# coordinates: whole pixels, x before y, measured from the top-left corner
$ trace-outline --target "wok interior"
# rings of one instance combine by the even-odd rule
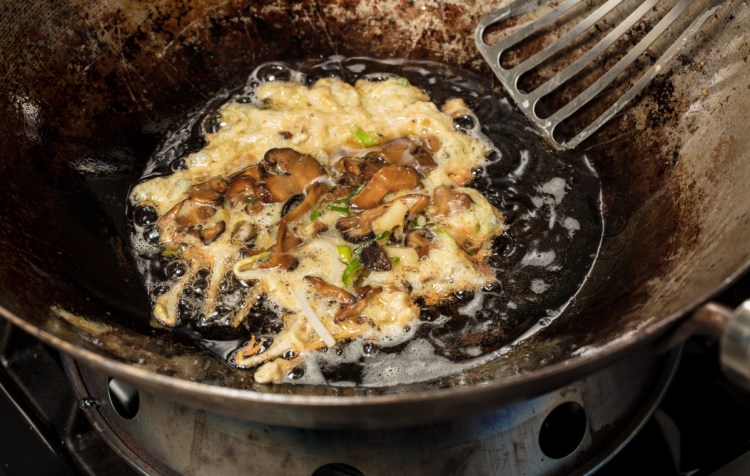
[[[567,362],[582,364],[555,374],[559,382],[670,326],[677,317],[743,269],[748,260],[750,162],[746,160],[748,136],[743,130],[750,114],[747,81],[736,54],[717,46],[745,37],[746,11],[725,11],[709,24],[700,44],[676,66],[675,72],[651,87],[634,106],[583,145],[602,177],[606,230],[601,252],[590,278],[561,319],[495,361],[463,374],[431,382],[376,389],[351,389],[253,385],[249,373],[233,369],[179,334],[150,327],[148,302],[127,248],[124,209],[129,185],[136,180],[167,127],[224,88],[239,86],[256,65],[266,61],[333,55],[429,59],[491,74],[474,49],[472,31],[479,18],[500,5],[352,0],[325,2],[229,2],[216,7],[212,2],[134,4],[68,1],[2,6],[0,48],[6,66],[0,74],[5,123],[0,132],[0,180],[4,209],[0,231],[0,303],[12,317],[70,351],[91,351],[84,357],[96,364],[112,360],[138,366],[159,374],[226,387],[311,395],[403,394],[446,387],[474,386],[483,381],[507,386],[541,374],[544,368]]]

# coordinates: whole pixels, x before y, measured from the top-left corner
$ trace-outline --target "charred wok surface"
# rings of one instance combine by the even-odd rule
[[[311,53],[417,57],[483,70],[471,43],[471,30],[493,4],[429,5],[426,11],[400,2],[390,9],[377,2],[356,2],[358,15],[337,15],[343,2],[312,3],[266,8],[261,4],[227,4],[207,10],[207,5],[139,5],[127,11],[114,2],[83,6],[76,2],[46,3],[42,14],[17,3],[3,6],[4,34],[0,46],[4,58],[10,58],[2,78],[3,109],[9,125],[1,130],[3,199],[7,206],[0,249],[4,307],[20,322],[62,339],[67,350],[92,363],[92,357],[80,355],[79,349],[88,349],[108,363],[140,364],[154,373],[226,387],[246,387],[243,375],[219,363],[192,340],[152,329],[142,317],[149,308],[125,243],[123,199],[111,200],[112,193],[124,198],[171,119],[184,115],[197,101],[195,86],[208,95],[244,81],[245,73],[261,61],[293,56],[302,42]],[[441,383],[464,387],[501,376],[535,375],[541,367],[569,361],[571,352],[582,345],[599,346],[607,356],[606,344],[616,336],[631,335],[630,342],[640,339],[631,330],[661,328],[694,296],[703,295],[745,264],[747,224],[740,218],[725,223],[723,204],[734,203],[737,218],[746,214],[747,163],[738,151],[749,150],[738,128],[749,107],[735,92],[745,90],[731,66],[742,63],[741,57],[716,53],[713,45],[729,45],[748,19],[734,12],[720,14],[705,36],[714,40],[691,51],[671,78],[647,92],[633,109],[591,142],[593,160],[603,179],[607,229],[600,264],[574,306],[539,338],[532,339],[497,362]],[[116,314],[105,340],[78,324],[61,324],[47,312],[51,303],[61,304],[96,322]],[[310,389],[316,395],[380,394],[432,390],[433,384],[414,384],[408,388]],[[648,284],[655,279],[682,284],[667,287],[669,299],[655,299]],[[517,380],[527,394],[560,380]],[[46,187],[23,187],[18,177],[34,177]],[[729,81],[719,86],[709,81],[722,67]],[[559,378],[570,379],[581,366],[567,366]],[[258,387],[263,392],[287,392],[283,387]],[[193,403],[205,402],[206,396],[196,391]],[[684,146],[700,135],[703,144]],[[726,250],[719,257],[702,249]],[[683,249],[680,259],[672,259],[674,249]],[[91,25],[97,25],[98,36],[89,35]],[[703,106],[684,115],[696,101]],[[656,128],[644,131],[644,124],[653,122]],[[390,25],[387,36],[377,25]],[[310,17],[323,19],[320,25],[309,22]],[[449,30],[433,19],[444,18]],[[78,167],[87,156],[89,168]],[[292,20],[296,29],[284,28]]]

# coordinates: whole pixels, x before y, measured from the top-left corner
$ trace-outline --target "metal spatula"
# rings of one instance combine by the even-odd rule
[[[475,32],[477,47],[513,100],[557,149],[573,149],[619,112],[656,76],[669,70],[673,57],[690,44],[689,40],[721,5],[722,0],[673,0],[668,6],[664,0],[627,1],[623,0],[602,0],[597,7],[594,1],[566,0],[516,0],[506,7],[483,18]],[[582,84],[574,97],[563,97],[555,104],[556,110],[540,112],[540,100],[547,98],[564,84],[581,79],[583,70],[601,69],[602,55],[618,48],[623,49],[619,60],[589,84]],[[594,110],[593,119],[577,126],[573,135],[563,138],[558,133],[558,126],[565,121],[570,121],[577,112],[595,98],[600,97],[606,89],[611,99],[598,111]],[[533,51],[534,42],[542,43],[545,35],[550,38],[548,44],[515,65],[503,65],[504,55],[513,48],[526,42]],[[521,87],[520,80],[543,65],[557,61],[564,66],[552,69],[548,77],[539,79],[542,83],[529,90]],[[626,85],[613,92],[613,82],[626,75],[643,60],[644,53],[651,66],[641,68],[640,77],[629,80]],[[492,27],[505,22],[511,32],[494,45],[488,42]],[[585,50],[575,46],[584,36],[591,47]],[[665,43],[656,56],[650,49],[660,42]],[[567,61],[559,56],[576,53],[577,57]],[[641,35],[629,45],[626,40],[635,36],[634,29]],[[525,23],[520,21],[521,16],[531,17]],[[558,28],[555,33],[550,33],[553,26]],[[654,13],[661,9],[664,15]]]

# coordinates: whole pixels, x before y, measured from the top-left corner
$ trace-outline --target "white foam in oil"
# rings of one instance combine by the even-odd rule
[[[195,141],[196,131],[204,133],[223,126],[220,122],[212,122],[211,112],[230,99],[262,106],[254,91],[263,82],[281,80],[309,84],[315,77],[338,76],[352,82],[360,78],[374,80],[405,75],[412,84],[424,89],[438,105],[454,97],[462,97],[473,110],[463,118],[461,130],[489,145],[492,150],[490,160],[476,175],[477,186],[505,214],[508,225],[504,239],[509,243],[491,263],[498,279],[498,286],[478,290],[433,318],[416,322],[403,332],[384,339],[378,335],[380,350],[366,351],[367,345],[374,336],[364,336],[326,351],[309,353],[303,365],[304,372],[284,379],[289,383],[347,386],[358,385],[376,387],[437,379],[492,360],[550,324],[561,314],[586,277],[589,267],[579,265],[577,270],[567,266],[563,249],[575,249],[592,264],[597,253],[601,234],[601,223],[592,217],[585,205],[587,200],[601,201],[598,178],[586,157],[562,157],[549,150],[539,148],[540,141],[532,137],[524,142],[518,139],[533,135],[523,119],[515,116],[506,100],[498,100],[485,78],[432,63],[395,60],[349,59],[337,56],[317,64],[294,67],[279,62],[260,65],[249,77],[245,87],[233,93],[225,92],[217,96],[206,109],[192,113],[181,127],[172,133],[144,171],[144,177],[166,173],[193,151],[184,144]],[[135,253],[144,258],[160,251],[143,236],[144,227],[136,226],[131,242]],[[481,340],[481,344],[460,344],[461,336],[471,334],[495,336],[499,328],[507,330],[507,337]],[[138,265],[150,290],[159,283],[150,275],[148,259],[139,259]],[[334,370],[352,365],[359,369],[352,378]],[[241,299],[229,295],[226,302],[236,305]],[[403,346],[398,352],[387,351],[394,346]],[[570,183],[587,184],[579,189]],[[193,160],[200,160],[200,154],[193,154]],[[570,160],[578,161],[571,168]]]

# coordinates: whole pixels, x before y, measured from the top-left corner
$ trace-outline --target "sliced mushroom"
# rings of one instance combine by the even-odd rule
[[[263,210],[263,203],[258,200],[254,200],[247,204],[244,209],[247,214],[250,215],[256,214]]]
[[[328,225],[325,224],[319,221],[314,222],[310,224],[310,229],[309,233],[311,237],[315,237],[321,233],[325,232],[329,229]]]
[[[207,245],[215,241],[226,229],[226,225],[224,221],[219,221],[221,222],[216,223],[211,226],[204,228],[200,231],[200,236],[203,244]]]
[[[352,215],[339,219],[336,225],[337,230],[341,233],[343,238],[350,243],[359,243],[370,240],[374,238],[374,234],[371,222],[387,211],[389,205],[381,205],[381,206],[368,210],[358,214]]]
[[[313,180],[326,174],[320,164],[311,155],[303,155],[289,148],[270,149],[265,155],[262,165],[263,170],[267,170],[268,174],[263,182],[255,184],[254,188],[255,194],[259,199],[267,203],[282,202],[297,194],[301,193]]]
[[[345,304],[351,304],[356,300],[355,296],[340,287],[333,285],[318,277],[312,276],[305,276],[305,280],[310,284],[317,293],[324,297]]]
[[[422,229],[418,230],[414,230],[406,235],[405,242],[406,246],[413,248],[416,250],[419,259],[425,258],[434,247],[436,245],[432,241],[433,237],[429,231]]]
[[[378,286],[369,286],[369,285],[357,289],[356,294],[358,299],[356,302],[343,306],[337,313],[334,318],[335,322],[339,323],[345,320],[360,316],[361,313],[370,301],[373,298],[382,291],[382,287]]]
[[[236,246],[246,246],[254,240],[258,232],[257,226],[247,221],[240,221],[234,225],[234,227],[231,233],[231,243]]]
[[[343,178],[337,185],[337,186],[326,193],[322,198],[323,202],[331,202],[344,199],[347,197],[356,189],[357,185],[356,183],[350,183]]]
[[[388,271],[392,269],[392,265],[387,254],[385,252],[377,243],[373,241],[362,249],[360,253],[360,260],[364,267],[372,271]]]
[[[227,189],[227,182],[221,179],[211,179],[192,186],[188,188],[187,193],[189,199],[194,202],[204,204],[216,206],[221,205],[224,198],[224,194]]]
[[[399,198],[409,209],[408,216],[413,217],[418,215],[424,211],[429,205],[429,196],[420,194],[409,194]]]
[[[420,183],[420,174],[413,168],[408,166],[390,165],[382,168],[374,175],[360,193],[355,196],[351,202],[353,206],[362,209],[370,209],[378,205],[385,196],[389,194],[405,190],[414,190]]]
[[[325,175],[325,171],[315,158],[308,154],[304,155],[297,152],[292,149],[286,148],[282,149],[272,149],[267,152],[263,160],[268,164],[276,167],[281,173],[288,174],[295,178],[297,184],[301,192],[306,187],[316,178]]]
[[[209,219],[216,213],[216,209],[212,206],[206,205],[188,200],[184,200],[175,217],[175,222],[179,230],[180,229],[184,229],[197,227]]]
[[[372,151],[361,157],[347,157],[342,160],[341,163],[345,172],[352,177],[351,183],[360,184],[368,182],[379,170],[388,164],[384,159],[381,153],[376,151]]]
[[[309,212],[317,205],[321,198],[325,194],[327,186],[319,182],[312,185],[307,189],[304,197],[300,203],[283,216],[282,220],[288,223],[290,223],[305,215]]]
[[[271,254],[268,260],[258,267],[265,269],[280,268],[287,270],[293,270],[298,264],[297,259],[289,252],[303,241],[292,234],[288,233],[286,222],[281,222],[278,227],[276,244],[271,249]]]
[[[413,167],[422,174],[426,174],[435,169],[437,165],[432,156],[429,150],[436,151],[439,146],[439,139],[436,143],[434,136],[431,136],[425,145],[419,141],[408,138],[398,138],[390,141],[382,146],[382,155],[389,164],[401,165]]]
[[[236,207],[253,203],[258,203],[258,199],[255,195],[254,190],[255,184],[262,180],[261,169],[257,166],[253,166],[246,169],[232,179],[227,188],[224,195],[226,200],[231,206]]]
[[[433,193],[433,199],[436,209],[437,215],[445,216],[458,211],[469,209],[474,202],[468,194],[457,192],[444,185],[437,186]]]
[[[290,175],[270,175],[264,183],[256,184],[254,188],[255,194],[260,200],[266,203],[275,203],[282,202],[299,193],[303,190],[298,187],[296,179]]]
[[[281,212],[281,216],[282,218],[287,215],[287,214],[298,206],[304,199],[304,195],[300,193],[292,196],[286,201],[282,207]]]
[[[424,138],[425,145],[430,152],[434,153],[440,150],[441,144],[440,138],[434,135],[430,135]]]

